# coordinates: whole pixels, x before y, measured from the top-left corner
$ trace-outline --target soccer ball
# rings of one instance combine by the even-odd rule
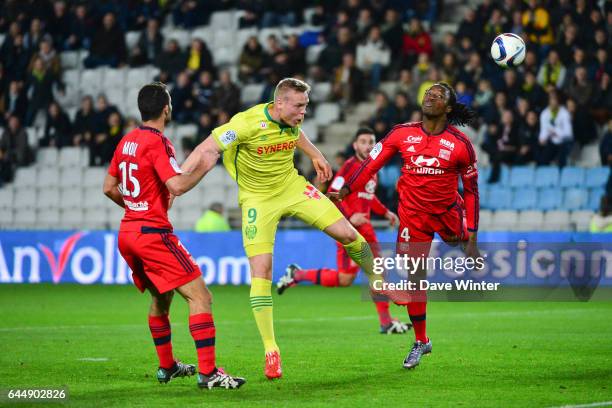
[[[492,43],[490,53],[497,65],[504,67],[514,67],[519,65],[524,61],[526,47],[522,38],[516,34],[510,33],[504,33],[497,36]]]

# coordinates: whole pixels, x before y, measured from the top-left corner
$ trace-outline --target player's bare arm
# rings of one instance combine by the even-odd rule
[[[332,176],[332,171],[331,166],[322,154],[310,140],[305,136],[304,132],[300,130],[300,135],[297,143],[297,147],[303,151],[312,161],[313,165],[319,179],[325,182],[330,180]]]
[[[215,165],[219,157],[219,149],[212,137],[208,137],[193,150],[181,167],[183,173],[170,178],[166,181],[166,185],[172,195],[179,196],[193,188]]]
[[[124,208],[125,204],[123,200],[123,196],[119,189],[119,179],[108,174],[107,174],[104,181],[103,187],[103,191],[106,196],[113,201],[122,208]]]

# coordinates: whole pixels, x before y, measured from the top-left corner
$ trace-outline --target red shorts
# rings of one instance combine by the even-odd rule
[[[337,268],[340,273],[355,274],[359,272],[360,268],[348,255],[343,245],[337,242]],[[378,257],[379,249],[377,238],[372,224],[368,222],[358,227],[355,227],[358,231],[370,245],[374,257]]]
[[[133,272],[132,276],[135,284],[141,292],[148,288],[154,287],[159,293],[165,293],[183,285],[201,276],[201,272],[196,262],[174,234],[167,230],[144,227],[141,232],[129,231],[120,231],[118,239],[119,251]]]

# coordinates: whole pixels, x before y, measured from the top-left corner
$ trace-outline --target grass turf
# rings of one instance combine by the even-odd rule
[[[388,336],[377,334],[378,322],[373,305],[360,300],[360,288],[329,289],[317,287],[298,287],[290,289],[282,297],[274,296],[277,340],[282,350],[284,378],[270,383],[263,375],[263,350],[251,312],[247,287],[213,287],[215,320],[217,328],[217,361],[227,372],[246,377],[248,383],[240,390],[198,390],[194,378],[178,379],[164,385],[158,384],[155,377],[157,360],[146,322],[148,297],[127,286],[19,285],[0,285],[0,388],[69,386],[69,406],[174,406],[203,403],[208,406],[242,405],[374,406],[383,404],[393,406],[540,407],[608,401],[612,400],[612,303],[513,302],[453,303],[433,302],[428,307],[428,331],[433,343],[433,352],[414,370],[403,370],[401,363],[413,339],[413,334]],[[171,315],[175,356],[186,362],[195,362],[195,353],[187,325],[187,309],[184,301],[176,295]],[[392,315],[406,319],[405,309],[391,306]]]

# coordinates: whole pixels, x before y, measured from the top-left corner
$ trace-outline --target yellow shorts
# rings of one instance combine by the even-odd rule
[[[297,176],[284,190],[272,195],[256,194],[242,191],[238,199],[242,210],[242,224],[243,246],[248,257],[273,252],[276,230],[282,216],[293,216],[322,231],[343,217],[340,211],[324,194],[319,191],[302,176]]]

